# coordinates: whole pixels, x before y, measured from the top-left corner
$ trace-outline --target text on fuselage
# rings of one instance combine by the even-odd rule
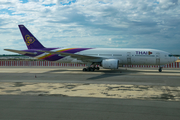
[[[139,55],[151,55],[153,53],[149,51],[136,51],[136,54]]]

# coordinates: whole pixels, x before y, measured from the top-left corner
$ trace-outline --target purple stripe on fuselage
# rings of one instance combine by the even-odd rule
[[[54,61],[64,58],[65,57],[62,57],[56,54],[52,55],[51,55],[42,59],[45,59],[43,60]],[[74,53],[86,50],[91,49],[93,48],[75,48],[73,49],[72,49],[64,51],[66,53]],[[62,52],[63,52],[63,51],[62,50]]]
[[[64,51],[66,53],[75,53],[80,52],[86,50],[93,49],[91,48],[75,48],[73,49],[72,49]],[[62,50],[62,52],[63,52],[63,51]]]
[[[34,55],[32,54],[25,54],[26,56],[35,57],[44,53],[45,52],[40,52],[37,50],[42,50],[49,51],[57,49],[60,49],[58,48],[45,48],[43,49],[34,49],[24,50],[25,51],[30,52],[34,52],[38,53]],[[43,58],[43,60],[54,61],[56,61],[60,59],[65,58],[56,54],[52,54],[54,55],[51,55],[47,57]],[[76,48],[72,49],[63,51],[66,53],[75,53],[80,52],[86,50],[93,49],[91,48]]]

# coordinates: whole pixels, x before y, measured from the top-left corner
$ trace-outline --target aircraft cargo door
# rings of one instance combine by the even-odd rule
[[[131,52],[127,52],[127,64],[130,65],[131,63]]]
[[[156,64],[159,65],[160,65],[160,53],[156,53]]]

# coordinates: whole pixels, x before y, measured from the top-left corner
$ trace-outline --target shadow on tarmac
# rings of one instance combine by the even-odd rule
[[[180,73],[180,71],[176,72],[178,71],[174,71],[174,68],[173,70],[163,69],[163,71],[161,72],[158,71],[158,68],[148,68],[150,69],[146,68],[130,68],[124,69],[125,68],[120,68],[116,70],[106,69],[104,69],[96,70],[92,72],[93,71],[83,71],[80,69],[65,69],[51,70],[43,73],[56,73],[60,72],[59,73],[67,71],[66,75],[67,74],[70,72],[72,75],[72,73],[75,74],[83,73],[83,74],[87,73],[88,74],[93,73],[91,74],[95,73],[99,73],[110,74],[118,74],[116,73],[123,74],[138,73]]]
[[[161,75],[165,73],[180,73],[180,72],[177,72],[173,70],[172,71],[170,70],[165,69],[160,73],[158,72],[158,68],[137,68],[139,69],[135,68],[120,68],[117,70],[103,69],[92,71],[94,72],[88,71],[85,72],[80,69],[67,69],[61,70],[63,69],[56,70],[52,70],[45,73],[60,73],[66,71],[67,73],[62,73],[65,74],[70,74],[68,73],[76,75],[82,74],[81,75],[87,74],[92,75],[94,76],[92,77],[90,77],[85,80],[95,80],[100,79],[113,77],[126,75],[135,74],[139,75],[139,74],[137,73],[141,73],[140,75],[143,75],[141,74],[148,73],[153,73]]]
[[[120,76],[125,74],[104,74],[97,76],[88,78],[87,80],[93,80],[106,78],[111,77]]]

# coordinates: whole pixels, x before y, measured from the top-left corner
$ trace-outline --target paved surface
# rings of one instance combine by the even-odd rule
[[[68,97],[54,96],[0,96],[0,120],[30,120],[34,119],[39,120],[180,120],[180,106],[179,102],[152,101],[133,100],[121,99],[113,99],[91,98]]]
[[[74,68],[66,67],[68,68],[50,67],[0,67],[0,82],[23,82],[44,83],[42,82],[49,83],[82,83],[103,84],[116,84],[137,85],[141,85],[172,86],[180,86],[180,69],[164,69],[162,73],[158,72],[157,68],[129,68],[126,70],[125,68],[121,68],[118,70],[107,70],[103,69],[99,71],[91,72],[84,72],[80,70],[83,68]]]
[[[180,92],[179,88],[180,86],[180,69],[164,69],[162,73],[158,72],[157,68],[128,68],[127,70],[124,68],[117,70],[107,70],[103,69],[99,71],[91,72],[82,72],[80,68],[69,68],[47,67],[0,67],[0,120],[22,120],[26,119],[53,120],[57,119],[66,120],[93,120],[110,120],[114,119],[139,120],[176,120],[180,120],[180,104],[179,100]],[[146,91],[141,96],[146,96],[154,90],[155,95],[159,93],[162,96],[157,99],[147,99],[141,100],[138,98],[118,99],[114,98],[99,98],[93,96],[92,92],[100,90],[99,86],[105,90],[108,93],[103,95],[109,96],[108,91],[114,94],[115,93],[122,96],[126,93],[136,95],[133,93],[138,92]],[[78,90],[81,95],[89,93],[87,94],[91,96],[81,97],[72,97],[74,91],[75,94]],[[176,97],[178,101],[171,101]],[[68,95],[64,95],[67,91]],[[62,90],[58,92],[55,90]],[[16,96],[12,94],[17,93]],[[81,86],[81,89],[77,88]],[[163,94],[167,92],[167,95]],[[115,91],[119,90],[118,93]]]

